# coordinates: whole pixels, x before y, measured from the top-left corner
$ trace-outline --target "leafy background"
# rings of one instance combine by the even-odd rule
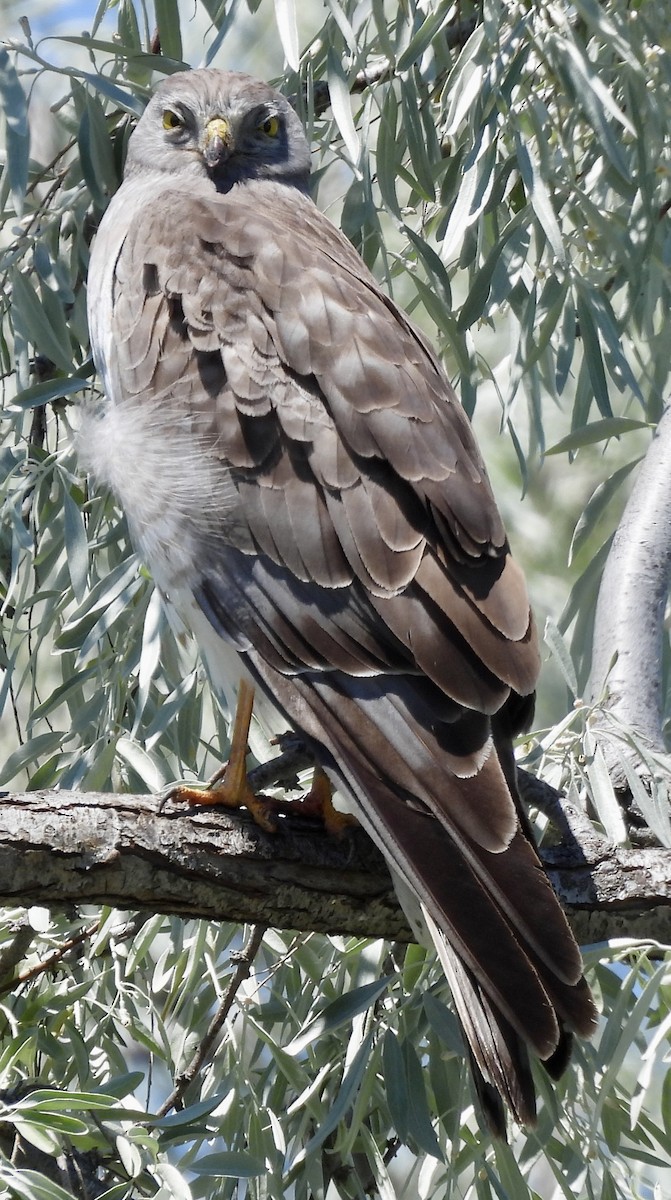
[[[259,0],[189,3],[80,5],[56,31],[50,10],[9,11],[0,63],[5,152],[0,188],[2,215],[0,526],[2,786],[152,791],[177,778],[206,778],[226,754],[227,736],[192,647],[170,624],[128,542],[126,525],[109,496],[90,491],[74,456],[75,402],[97,388],[89,357],[84,288],[89,248],[99,218],[119,181],[127,136],[155,81],[186,64],[250,69],[297,97],[312,143],[316,201],[347,234],[377,275],[435,340],[482,442],[517,556],[524,563],[548,648],[536,733],[523,749],[553,782],[585,788],[590,709],[584,702],[596,587],[632,472],[661,413],[668,387],[671,32],[665,0],[483,3]],[[605,1014],[598,1039],[576,1051],[574,1066],[552,1092],[538,1075],[543,1104],[536,1131],[511,1130],[511,1146],[493,1145],[477,1129],[455,1028],[433,960],[418,948],[268,932],[248,978],[239,982],[237,956],[250,931],[109,910],[62,913],[6,911],[0,935],[0,1195],[26,1197],[384,1197],[662,1197],[671,1149],[668,968],[662,947],[627,943],[589,948],[585,957]],[[157,1116],[231,991],[216,1057],[199,1071],[180,1109]],[[156,26],[162,53],[150,52]]]

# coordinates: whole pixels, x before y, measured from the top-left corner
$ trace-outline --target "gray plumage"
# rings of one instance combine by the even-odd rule
[[[89,307],[92,347],[108,400],[84,420],[82,450],[94,473],[113,488],[126,512],[132,534],[163,592],[195,630],[214,676],[232,652],[312,746],[336,783],[355,801],[362,820],[425,915],[455,997],[486,1118],[499,1133],[504,1127],[502,1099],[520,1121],[532,1121],[535,1104],[527,1048],[556,1072],[566,1063],[571,1031],[589,1036],[595,1019],[577,948],[540,863],[518,804],[510,739],[529,721],[540,657],[523,578],[513,559],[469,423],[426,339],[380,288],[352,247],[316,208],[308,195],[309,152],[298,118],[282,95],[248,76],[211,70],[174,75],[159,86],[130,140],[125,180],[102,221],[90,262]]]

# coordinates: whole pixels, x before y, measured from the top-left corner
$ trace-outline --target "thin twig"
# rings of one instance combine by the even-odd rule
[[[0,995],[13,991],[24,983],[46,972],[64,957],[71,950],[97,933],[100,927],[101,921],[96,921],[78,934],[64,942],[48,956],[33,967],[7,981],[3,981],[0,987]],[[134,935],[148,919],[148,915],[143,913],[131,919],[113,931],[115,940],[119,941]],[[0,970],[0,979],[4,978]],[[30,934],[34,936],[32,929]]]
[[[0,986],[0,995],[14,991],[17,987],[46,972],[57,963],[72,949],[85,941],[96,933],[100,926],[100,921],[96,921],[81,932],[64,942],[48,956],[33,967],[15,976]]]
[[[208,1060],[214,1043],[229,1013],[241,984],[249,976],[252,964],[266,931],[266,926],[255,925],[241,952],[235,956],[238,964],[225,995],[202,1040],[199,1047],[188,1066],[177,1078],[176,1086],[157,1112],[157,1117],[163,1117],[173,1108],[181,1107],[181,1102],[185,1092]]]

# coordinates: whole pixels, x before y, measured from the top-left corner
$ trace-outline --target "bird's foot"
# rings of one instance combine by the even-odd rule
[[[273,801],[253,792],[248,784],[246,765],[249,730],[253,711],[254,687],[243,678],[240,686],[232,734],[229,759],[226,765],[202,788],[179,784],[170,791],[170,798],[176,801],[208,806],[220,806],[232,809],[247,808],[256,824],[266,832],[276,832],[277,826]]]
[[[299,810],[301,816],[314,817],[322,823],[328,834],[339,837],[348,829],[359,824],[357,818],[351,814],[338,811],[333,804],[333,790],[327,775],[321,768],[316,767],[314,773],[310,791],[296,803],[301,806]]]
[[[277,833],[276,805],[273,799],[260,795],[256,795],[247,787],[241,790],[229,788],[224,777],[220,786],[216,784],[199,787],[179,784],[172,789],[169,795],[170,800],[202,806],[218,806],[236,810],[244,807],[249,811],[255,823],[267,833]]]

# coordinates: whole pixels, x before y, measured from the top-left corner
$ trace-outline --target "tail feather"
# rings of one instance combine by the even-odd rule
[[[533,1124],[536,1117],[535,1089],[526,1045],[514,1029],[492,1007],[486,995],[455,953],[428,911],[424,910],[424,916],[449,986],[460,1023],[464,1032],[474,1081],[484,1117],[491,1132],[498,1136],[505,1136],[506,1129],[504,1101],[520,1124]]]
[[[582,976],[580,953],[524,824],[516,820],[517,800],[510,762],[499,763],[499,748],[490,743],[489,757],[474,775],[458,779],[445,770],[441,787],[454,793],[448,805],[435,795],[434,756],[429,777],[419,774],[412,792],[407,787],[407,763],[420,764],[433,735],[409,721],[402,729],[405,770],[401,783],[394,769],[399,756],[399,713],[407,708],[387,680],[383,695],[377,681],[335,675],[285,678],[257,659],[257,674],[314,747],[325,768],[356,803],[361,820],[403,882],[400,895],[409,889],[420,904],[450,987],[472,1064],[474,1080],[485,1119],[494,1133],[505,1133],[505,1104],[522,1124],[534,1122],[535,1096],[528,1051],[547,1063],[549,1073],[556,1076],[567,1063],[571,1030],[588,1037],[594,1030],[595,1012],[590,992]],[[507,836],[505,818],[495,850],[486,846],[483,815],[500,805],[500,811],[513,813],[515,825]],[[461,804],[471,806],[467,820],[453,821],[455,791]]]

